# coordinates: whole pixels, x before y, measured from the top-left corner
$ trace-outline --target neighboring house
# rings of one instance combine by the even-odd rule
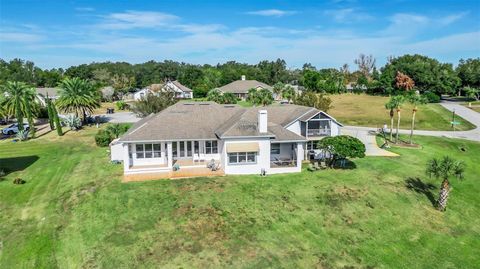
[[[321,154],[316,150],[316,141],[328,136],[339,135],[341,124],[327,114],[314,108],[294,105],[283,105],[252,108],[243,108],[236,105],[222,105],[212,102],[180,102],[156,114],[151,115],[138,122],[114,144],[116,153],[120,147],[122,154],[112,154],[112,160],[124,161],[124,175],[132,175],[158,173],[170,173],[180,167],[181,171],[204,166],[212,160],[227,174],[248,174],[301,172],[302,160]]]
[[[153,84],[134,93],[133,96],[134,100],[137,101],[141,99],[146,97],[147,94],[156,94],[160,92],[174,92],[175,98],[180,99],[193,99],[193,91],[176,80],[171,82],[170,80],[165,83],[159,84]]]
[[[270,86],[262,82],[260,82],[256,80],[246,80],[246,76],[242,75],[241,80],[237,80],[230,83],[219,88],[218,88],[220,91],[225,93],[228,92],[235,94],[235,96],[243,100],[247,98],[248,94],[248,90],[252,89],[253,88],[258,90],[263,89],[267,89],[271,91],[273,91],[273,90],[272,86]]]
[[[162,91],[170,91],[175,93],[175,97],[181,99],[192,99],[193,97],[193,90],[183,85],[179,82],[176,80],[174,81],[167,81],[162,88]]]
[[[47,95],[50,100],[56,100],[60,97],[59,94],[59,89],[57,88],[36,88],[37,93],[37,97],[41,105],[45,106],[46,105],[46,101]]]
[[[349,92],[354,92],[352,91],[357,90],[366,91],[367,89],[368,88],[364,85],[359,85],[355,83],[354,83],[351,82],[346,85],[346,90]]]
[[[138,101],[145,98],[148,94],[152,93],[152,91],[147,88],[144,88],[139,90],[134,93],[133,94],[133,99],[136,101]]]

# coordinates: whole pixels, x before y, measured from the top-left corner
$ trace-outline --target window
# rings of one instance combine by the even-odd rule
[[[151,149],[153,149],[152,144],[145,144],[144,146],[145,158],[152,158],[153,154],[153,150]]]
[[[177,146],[177,142],[172,142],[172,153],[173,157],[178,157],[178,153],[177,149],[178,151]]]
[[[158,158],[161,157],[161,145],[159,144],[153,144],[153,156],[154,158]]]
[[[205,142],[205,146],[206,154],[217,154],[218,152],[218,150],[217,141],[213,140],[214,141],[207,141]]]
[[[179,142],[180,146],[180,150],[178,151],[180,151],[179,155],[182,157],[186,156],[185,155],[185,148],[184,141],[180,141],[182,142]]]
[[[159,158],[161,155],[161,148],[160,144],[136,144],[136,157],[137,159],[150,158]]]
[[[229,153],[228,156],[229,164],[255,164],[256,162],[256,153],[254,152],[242,152],[238,153]]]
[[[280,154],[280,144],[271,144],[271,150],[270,154]]]
[[[318,149],[318,144],[317,146],[318,141],[309,141],[307,144],[307,150],[314,150]]]
[[[145,158],[144,157],[144,151],[143,146],[145,145],[141,144],[136,144],[136,158],[139,159]]]
[[[188,141],[186,142],[187,144],[187,156],[192,156],[192,141]]]
[[[194,141],[194,152],[195,154],[199,154],[199,141]]]

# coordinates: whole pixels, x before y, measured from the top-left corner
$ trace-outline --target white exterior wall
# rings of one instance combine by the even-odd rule
[[[223,162],[224,170],[226,174],[260,174],[263,168],[268,173],[270,166],[270,138],[256,138],[254,139],[231,139],[225,140],[224,145],[222,152],[223,158],[222,156]],[[235,143],[251,143],[255,142],[259,144],[259,150],[256,157],[256,164],[229,164],[226,149],[228,144]]]
[[[143,89],[139,91],[138,91],[133,94],[133,97],[135,101],[138,101],[142,99],[142,92],[143,94],[143,98],[145,98],[150,91],[147,89]]]
[[[297,121],[295,122],[289,126],[288,125],[287,130],[291,131],[298,135],[301,135],[301,122],[299,121]]]
[[[161,144],[161,148],[162,154],[161,152],[161,157],[157,158],[143,158],[137,159],[136,152],[136,144],[130,144],[130,151],[132,155],[132,164],[133,166],[142,165],[154,165],[159,164],[157,165],[163,164],[161,165],[166,164],[165,151],[164,142],[157,142]],[[140,143],[138,144],[142,144],[144,143]]]
[[[110,145],[110,157],[111,161],[123,161],[124,159],[123,144],[121,143],[119,143],[114,140]]]
[[[336,136],[340,135],[340,127],[335,121],[331,121],[331,136]]]

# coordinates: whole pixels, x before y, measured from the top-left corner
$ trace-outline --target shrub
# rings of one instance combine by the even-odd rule
[[[428,91],[423,94],[426,99],[427,99],[428,103],[439,103],[440,101],[440,96],[439,96],[436,94],[432,92],[431,92]]]
[[[105,130],[99,130],[95,136],[95,141],[97,146],[103,147],[107,147],[113,139],[113,138],[110,133]]]
[[[127,109],[128,106],[126,102],[122,100],[118,101],[115,104],[117,109],[119,110],[123,110]]]
[[[66,126],[70,128],[70,130],[77,130],[81,128],[82,124],[81,125],[81,121],[79,118],[72,114],[70,114],[66,116],[64,120],[63,118],[63,122],[65,125]]]
[[[102,147],[107,147],[112,141],[120,136],[126,132],[127,132],[131,125],[132,124],[112,124],[107,126],[105,130],[99,130],[95,136],[96,145]]]
[[[16,135],[16,138],[20,140],[21,141],[25,141],[29,138],[28,137],[29,132],[24,130],[23,131],[19,131]]]
[[[15,178],[13,181],[14,184],[25,184],[26,182],[26,181],[20,178]]]

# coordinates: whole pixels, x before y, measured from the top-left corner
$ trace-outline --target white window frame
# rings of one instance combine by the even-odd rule
[[[247,165],[256,164],[257,162],[257,152],[237,152],[235,153],[229,153],[227,154],[228,164],[231,165]],[[233,162],[231,161],[231,157],[235,157],[236,160]],[[240,161],[241,157],[242,159],[244,155],[245,161],[241,162]],[[248,157],[252,157],[253,155],[253,161],[248,159],[250,158]]]
[[[205,141],[205,154],[218,154],[218,141],[216,140],[209,140]]]
[[[271,145],[270,154],[279,155],[281,151],[281,145],[278,143],[272,143]],[[275,147],[275,148],[273,147],[274,145]]]
[[[135,155],[136,159],[147,159],[160,158],[161,156],[161,144],[159,143],[147,143],[145,144],[135,144]],[[147,151],[146,148],[145,150],[146,146],[147,145],[151,146],[151,149]],[[155,149],[155,146],[158,146],[158,150]],[[147,154],[151,156],[147,158]]]

